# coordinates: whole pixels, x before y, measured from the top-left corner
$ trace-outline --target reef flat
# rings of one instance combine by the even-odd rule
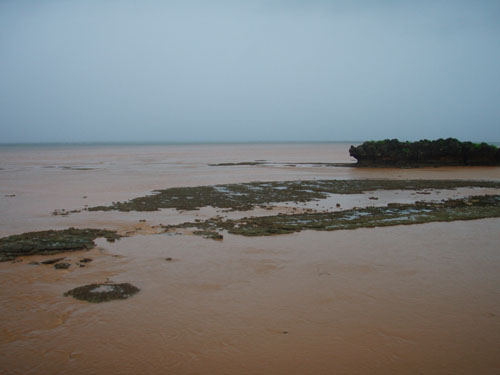
[[[63,230],[54,230],[31,232],[0,238],[0,261],[9,261],[21,256],[33,255],[37,254],[44,255],[49,255],[62,252],[89,249],[95,247],[94,239],[103,237],[112,242],[121,237],[115,231],[100,229],[82,229],[70,228]]]
[[[411,190],[434,189],[454,189],[464,187],[493,188],[500,188],[500,182],[492,181],[445,180],[312,180],[269,182],[259,182],[205,186],[172,188],[153,191],[150,195],[139,197],[123,202],[114,202],[110,205],[89,207],[87,211],[109,211],[113,210],[125,212],[136,211],[155,211],[168,208],[179,210],[197,210],[202,207],[208,206],[235,211],[243,211],[250,210],[258,206],[265,206],[283,202],[307,202],[327,198],[328,194],[361,194],[368,191],[383,190]]]
[[[326,199],[332,194],[360,194],[372,191],[407,190],[422,194],[430,194],[430,190],[441,190],[463,188],[481,188],[500,189],[500,181],[440,180],[305,180],[297,181],[259,182],[205,186],[172,188],[154,191],[151,195],[135,198],[125,202],[114,202],[108,206],[89,207],[88,211],[108,211],[115,210],[120,212],[141,211],[156,211],[167,208],[192,211],[208,206],[229,211],[247,211],[260,207],[272,210],[275,204],[286,202],[295,204]],[[405,224],[414,224],[437,221],[467,220],[500,216],[499,195],[483,196],[435,202],[417,202],[410,204],[399,204],[391,203],[387,206],[356,208],[339,211],[340,203],[331,211],[315,211],[310,208],[290,214],[276,214],[271,216],[249,217],[241,219],[224,220],[220,215],[204,221],[198,219],[178,225],[158,227],[166,231],[181,228],[194,228],[193,234],[215,240],[222,240],[223,236],[220,231],[248,236],[255,236],[290,233],[307,229],[320,230],[333,230]],[[100,229],[82,229],[70,228],[63,230],[52,230],[26,233],[0,238],[0,261],[13,260],[17,257],[38,254],[46,255],[66,251],[88,249],[95,247],[95,239],[101,236],[112,242],[121,236],[115,231]],[[77,214],[80,210],[67,211]],[[295,212],[298,207],[291,207]],[[125,232],[132,235],[136,232]]]
[[[163,226],[167,232],[181,228],[197,228],[204,232],[217,233],[217,231],[225,230],[232,234],[248,236],[266,236],[278,234],[285,234],[307,230],[330,231],[400,225],[419,224],[425,223],[461,220],[470,220],[495,217],[500,217],[500,195],[485,195],[483,196],[473,196],[462,199],[451,199],[440,202],[417,202],[413,204],[400,204],[392,203],[382,207],[366,207],[334,212],[323,212],[253,217],[247,217],[236,220],[224,220],[219,217],[200,222],[188,222],[177,225]]]

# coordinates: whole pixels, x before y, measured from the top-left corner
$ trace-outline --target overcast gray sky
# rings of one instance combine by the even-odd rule
[[[411,140],[423,138],[456,137],[463,140],[500,141],[500,1],[357,0],[259,0],[207,1],[45,0],[41,1],[0,0],[0,142],[183,141],[243,141],[358,140],[392,138]]]

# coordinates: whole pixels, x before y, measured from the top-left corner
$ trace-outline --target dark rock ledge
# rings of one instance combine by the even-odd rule
[[[365,142],[359,146],[351,146],[349,150],[350,155],[358,160],[356,166],[365,167],[413,167],[436,166],[495,166],[500,165],[500,150],[496,146],[484,143],[461,142],[453,138],[433,140],[422,140],[415,142],[402,142],[396,139],[377,141],[371,141]]]

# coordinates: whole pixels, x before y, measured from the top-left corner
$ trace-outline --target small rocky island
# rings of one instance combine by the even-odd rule
[[[366,167],[410,167],[433,166],[491,166],[500,165],[500,150],[496,146],[485,143],[462,142],[452,138],[433,140],[422,140],[415,142],[402,142],[396,139],[388,139],[380,141],[368,141],[358,146],[351,146],[349,150],[350,155],[357,159],[357,166]]]

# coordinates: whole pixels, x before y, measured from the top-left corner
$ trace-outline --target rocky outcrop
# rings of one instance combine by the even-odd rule
[[[349,150],[350,155],[358,160],[357,166],[411,166],[415,167],[422,166],[483,166],[500,165],[500,150],[495,146],[484,143],[461,142],[454,138],[432,140],[422,140],[415,142],[401,142],[396,139],[377,141],[371,141],[365,142],[359,146],[352,146]]]

